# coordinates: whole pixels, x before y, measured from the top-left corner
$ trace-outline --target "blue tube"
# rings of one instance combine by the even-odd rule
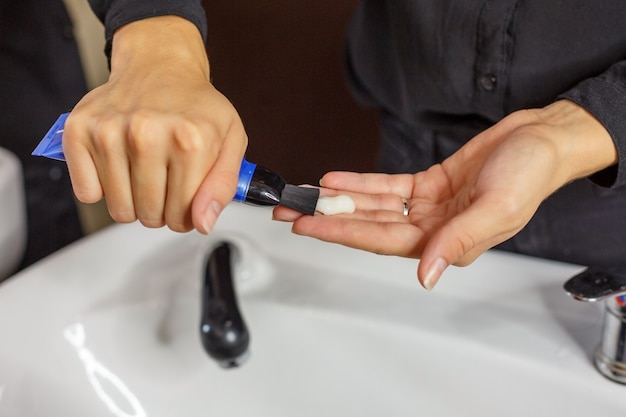
[[[64,113],[58,118],[50,129],[32,153],[35,156],[41,156],[56,160],[65,161],[62,144],[62,138],[64,130],[64,125],[69,113]],[[239,179],[236,193],[233,200],[239,202],[245,202],[253,175],[256,169],[256,164],[249,162],[243,158],[241,165],[239,175]]]
[[[69,113],[63,113],[56,121],[32,153],[32,155],[39,156],[43,156],[52,159],[63,161],[65,161],[62,145],[62,138],[64,130],[64,125]]]
[[[256,164],[249,162],[244,158],[242,161],[239,173],[239,176],[237,188],[235,196],[233,197],[233,201],[244,203],[246,199],[248,193],[249,187],[256,169]]]

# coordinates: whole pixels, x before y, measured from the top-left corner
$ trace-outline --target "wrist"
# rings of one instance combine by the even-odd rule
[[[169,69],[179,68],[188,71],[198,70],[208,81],[210,77],[210,72],[208,60],[201,33],[194,24],[181,17],[175,16],[158,16],[135,21],[127,24],[117,29],[113,37],[113,43],[111,57],[111,77],[115,77],[118,73],[122,73],[136,67],[145,69],[146,66],[154,65],[156,70],[167,64]]]
[[[556,151],[557,156],[559,176],[561,184],[559,186],[577,179],[585,177],[618,163],[617,151],[611,136],[601,123],[589,112],[573,102],[566,100],[561,100],[541,109],[536,110],[537,124],[544,139],[550,142]]]

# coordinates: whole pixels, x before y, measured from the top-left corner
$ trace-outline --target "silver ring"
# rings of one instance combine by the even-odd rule
[[[409,212],[409,206],[408,202],[406,198],[402,198],[403,210],[403,214],[404,216],[408,216]]]

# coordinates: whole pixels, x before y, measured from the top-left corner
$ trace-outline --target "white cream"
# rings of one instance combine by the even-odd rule
[[[354,202],[352,198],[346,195],[341,195],[333,197],[319,197],[316,207],[316,211],[320,212],[325,215],[345,214],[349,214],[354,212],[356,208]]]

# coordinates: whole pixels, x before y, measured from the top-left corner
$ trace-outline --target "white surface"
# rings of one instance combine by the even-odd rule
[[[25,199],[23,186],[22,169],[17,157],[6,149],[0,147],[0,281],[13,273],[21,261],[26,246],[26,218]]]
[[[450,417],[582,416],[623,417],[626,413],[626,388],[606,380],[595,371],[589,357],[599,338],[601,316],[599,306],[574,302],[561,291],[562,282],[582,268],[495,252],[486,254],[468,268],[448,270],[432,294],[422,290],[415,278],[416,261],[378,256],[291,235],[289,225],[270,221],[271,211],[233,203],[220,219],[213,238],[143,228],[138,225],[115,226],[63,250],[0,285],[0,417],[77,416],[270,416],[407,416]],[[251,356],[242,368],[230,370],[220,368],[202,352],[198,332],[200,281],[198,270],[205,251],[223,237],[233,237],[240,247],[242,263],[238,264],[240,304],[251,333]]]

